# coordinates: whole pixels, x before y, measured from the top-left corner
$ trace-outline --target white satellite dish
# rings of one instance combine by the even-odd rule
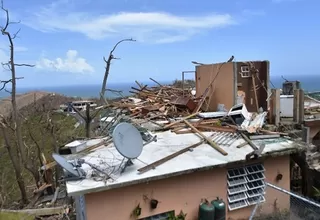
[[[65,158],[58,154],[54,153],[53,152],[52,156],[55,161],[64,169],[65,176],[65,180],[69,181],[70,180],[78,180],[85,179],[86,177],[86,173],[81,167],[84,163],[90,166],[91,168],[96,170],[101,173],[107,175],[105,176],[112,179],[109,174],[104,171],[95,165],[85,161],[84,159],[75,159],[71,161],[67,161]]]
[[[65,158],[58,154],[54,153],[53,152],[52,156],[55,161],[64,169],[65,173],[65,179],[72,180],[80,179],[84,179],[86,175],[84,171],[80,168],[81,166],[82,165],[78,166],[75,164],[68,162]]]
[[[119,123],[114,129],[112,135],[114,144],[119,153],[124,157],[128,159],[135,159],[140,156],[143,148],[143,140],[140,133],[136,127],[129,123],[123,122],[124,123]]]
[[[133,159],[135,159],[140,156],[143,148],[143,140],[141,135],[137,128],[132,125],[132,124],[124,122],[122,122],[117,125],[114,129],[112,135],[114,144],[119,153],[124,157],[128,159],[125,164],[121,171],[122,174],[125,171],[126,167],[133,165],[132,160]]]

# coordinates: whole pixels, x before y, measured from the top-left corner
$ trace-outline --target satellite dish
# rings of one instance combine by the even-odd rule
[[[73,164],[67,161],[65,158],[58,154],[54,153],[53,152],[52,156],[55,161],[65,170],[65,179],[68,180],[84,179],[86,175],[84,171],[80,168],[82,166],[78,164],[77,163]]]
[[[112,179],[110,175],[95,165],[85,161],[84,159],[76,159],[72,160],[72,162],[67,161],[65,158],[58,154],[53,153],[52,156],[57,163],[65,170],[65,179],[66,181],[75,180],[79,180],[84,179],[86,178],[86,174],[84,170],[82,169],[81,168],[82,164],[86,164],[90,166],[93,169],[105,175],[109,178]]]
[[[113,138],[113,141],[116,148],[121,155],[128,159],[135,159],[140,156],[143,148],[143,140],[138,129],[131,124],[130,123],[122,122],[124,123],[119,123],[114,129],[112,134]]]

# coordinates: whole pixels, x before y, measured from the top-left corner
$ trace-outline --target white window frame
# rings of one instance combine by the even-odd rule
[[[242,78],[247,78],[251,77],[250,67],[246,65],[242,66],[241,65],[241,69],[240,74]]]
[[[175,215],[175,212],[173,211],[170,211],[162,213],[147,217],[140,219],[141,220],[166,220],[172,215],[176,216]]]
[[[257,164],[253,164],[242,167],[227,170],[227,181],[228,187],[227,191],[228,195],[228,208],[230,211],[242,208],[249,206],[254,205],[258,202],[262,203],[266,201],[263,195],[260,199],[262,193],[265,194],[265,169],[262,163]]]

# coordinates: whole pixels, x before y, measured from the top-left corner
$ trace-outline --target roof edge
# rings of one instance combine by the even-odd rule
[[[76,196],[99,192],[129,186],[141,183],[147,183],[150,181],[152,181],[164,179],[172,177],[179,176],[184,174],[188,174],[200,171],[204,171],[213,169],[214,168],[220,168],[230,166],[241,163],[243,163],[248,162],[244,159],[242,160],[234,161],[234,162],[216,165],[210,166],[208,166],[186,170],[163,175],[145,178],[124,183],[116,184],[109,186],[103,186],[92,189],[85,190],[79,191],[72,193],[68,193],[69,196]],[[256,160],[262,159],[265,159],[271,157],[277,157],[294,154],[300,152],[304,151],[304,149],[300,148],[290,148],[292,149],[287,149],[269,152],[268,152],[264,154]],[[250,160],[253,161],[255,160]]]

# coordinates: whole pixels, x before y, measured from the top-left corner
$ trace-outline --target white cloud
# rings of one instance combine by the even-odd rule
[[[219,14],[215,13],[207,15],[197,16],[179,16],[162,12],[122,12],[111,14],[98,15],[79,12],[67,12],[65,8],[60,5],[50,5],[50,7],[40,9],[33,13],[32,17],[22,19],[24,23],[32,28],[45,32],[64,31],[74,32],[83,34],[92,39],[96,40],[114,36],[121,37],[132,37],[139,41],[165,43],[186,40],[201,31],[224,27],[230,25],[235,24],[233,17],[228,14]]]
[[[94,72],[94,68],[89,64],[87,63],[86,59],[82,58],[83,57],[78,57],[78,52],[75,50],[68,50],[65,58],[57,58],[53,60],[48,59],[43,57],[36,63],[36,67],[39,69],[43,69],[53,71],[63,72],[76,73],[90,73]]]

